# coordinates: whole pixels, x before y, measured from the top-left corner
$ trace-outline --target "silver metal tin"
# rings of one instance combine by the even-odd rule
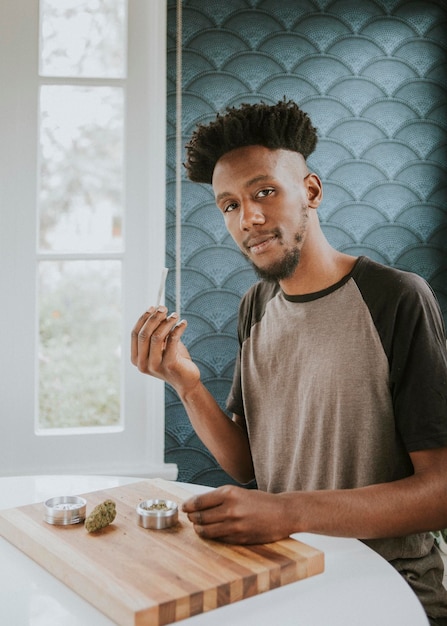
[[[142,501],[136,508],[138,522],[141,527],[148,529],[165,529],[171,527],[177,523],[178,519],[178,507],[176,503],[170,500],[158,499],[149,499],[151,500]],[[149,508],[154,505],[165,505],[166,509]]]
[[[55,525],[68,525],[80,523],[85,520],[86,514],[86,500],[78,496],[60,496],[48,499],[44,504],[45,510],[45,514],[44,518],[47,523]]]

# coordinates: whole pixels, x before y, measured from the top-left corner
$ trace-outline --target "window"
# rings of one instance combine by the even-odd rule
[[[136,372],[129,362],[130,329],[144,308],[155,299],[164,259],[165,181],[165,59],[166,3],[142,0],[40,0],[40,6],[33,0],[2,3],[0,44],[3,84],[9,86],[2,104],[0,122],[4,139],[0,148],[2,178],[0,243],[2,251],[1,284],[5,303],[0,312],[1,340],[0,474],[92,472],[176,477],[176,466],[164,465],[164,384]]]
[[[127,2],[123,0],[105,0],[98,2],[71,0],[40,0],[39,92],[38,245],[38,294],[39,325],[37,430],[122,426],[121,362],[122,264],[124,259],[123,222],[125,218],[124,173],[124,146],[127,34]]]

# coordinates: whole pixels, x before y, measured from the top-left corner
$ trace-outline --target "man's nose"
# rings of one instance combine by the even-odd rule
[[[255,202],[251,201],[246,201],[241,203],[240,210],[240,226],[241,230],[246,230],[250,228],[255,225],[261,225],[265,223],[265,217],[263,213],[259,204]]]

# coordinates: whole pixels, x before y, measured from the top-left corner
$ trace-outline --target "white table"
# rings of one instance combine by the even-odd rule
[[[325,552],[325,569],[324,573],[176,623],[183,626],[400,626],[427,626],[428,622],[419,601],[401,577],[388,563],[359,541],[300,533],[295,537]],[[113,622],[5,540],[0,537],[0,624],[7,626],[111,626]],[[63,494],[72,495],[128,484],[141,479],[103,476],[29,476],[25,477],[0,477],[0,508],[9,508],[43,501],[50,497]],[[205,487],[182,484],[185,488],[197,493],[208,489]]]

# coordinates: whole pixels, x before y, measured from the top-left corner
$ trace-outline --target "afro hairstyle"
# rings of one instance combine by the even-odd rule
[[[185,165],[189,179],[194,182],[211,184],[215,164],[226,153],[243,146],[259,145],[272,149],[283,149],[298,152],[306,159],[315,149],[317,142],[317,132],[307,114],[293,101],[285,99],[272,106],[261,102],[253,104],[242,103],[239,108],[228,107],[223,114],[218,114],[212,123],[198,125],[186,147],[187,158]]]

